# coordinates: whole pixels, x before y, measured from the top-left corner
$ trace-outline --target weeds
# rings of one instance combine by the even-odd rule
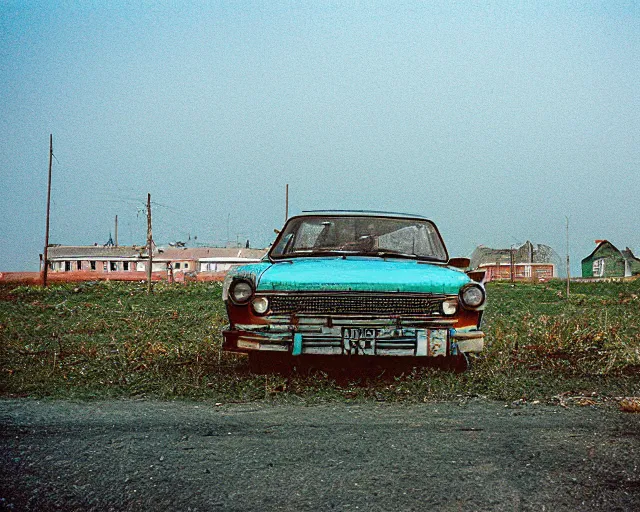
[[[489,284],[484,329],[487,335],[486,353],[475,359],[471,371],[458,375],[429,368],[420,368],[399,376],[378,375],[336,380],[323,373],[285,377],[278,375],[257,376],[249,373],[246,358],[221,351],[221,331],[226,321],[220,283],[191,283],[185,286],[157,283],[154,295],[147,295],[144,283],[109,282],[55,285],[48,288],[0,286],[0,390],[4,396],[19,396],[80,398],[129,397],[187,398],[220,402],[262,400],[293,401],[307,403],[332,400],[425,401],[477,396],[506,400],[550,399],[572,393],[598,397],[640,395],[640,280],[628,283],[589,283],[574,285],[569,301],[563,295],[561,281],[542,284]]]

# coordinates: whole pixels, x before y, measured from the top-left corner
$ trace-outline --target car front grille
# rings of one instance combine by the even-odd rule
[[[395,295],[337,293],[333,294],[306,294],[274,295],[269,297],[271,314],[333,314],[392,315],[421,315],[438,316],[440,312],[440,305],[445,296],[427,295]]]

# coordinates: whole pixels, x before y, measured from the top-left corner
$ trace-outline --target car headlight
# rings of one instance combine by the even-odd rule
[[[462,288],[460,292],[460,299],[463,306],[469,308],[478,308],[484,303],[485,299],[485,294],[484,289],[479,284],[471,283]]]
[[[233,280],[233,276],[231,273],[227,273],[227,274],[224,279],[222,289],[222,300],[226,302],[228,300],[229,296],[229,291],[231,284]]]
[[[443,315],[448,316],[454,315],[457,311],[458,301],[457,299],[447,299],[441,303],[441,311]]]
[[[256,297],[252,302],[252,306],[256,314],[261,315],[265,314],[269,308],[269,300],[265,297]]]
[[[237,279],[232,282],[229,289],[229,297],[233,303],[239,305],[243,305],[249,302],[253,294],[253,288],[252,284],[248,280],[242,279]]]

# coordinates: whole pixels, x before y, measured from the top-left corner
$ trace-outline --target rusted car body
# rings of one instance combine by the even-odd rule
[[[450,259],[435,223],[421,216],[373,212],[318,211],[304,213],[289,219],[262,262],[238,267],[229,272],[222,287],[230,324],[223,332],[225,350],[249,354],[253,369],[258,369],[264,361],[330,360],[337,364],[347,366],[365,361],[380,361],[383,356],[416,362],[433,361],[466,363],[465,354],[483,351],[484,335],[480,328],[485,301],[485,291],[479,276],[462,270],[469,261],[463,258]]]

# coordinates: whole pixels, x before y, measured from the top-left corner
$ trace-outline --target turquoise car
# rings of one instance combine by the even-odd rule
[[[276,364],[329,363],[347,367],[373,364],[383,360],[413,364],[440,363],[464,370],[469,362],[465,354],[482,352],[484,345],[484,334],[480,328],[486,296],[481,274],[464,271],[470,261],[465,258],[450,258],[439,231],[433,222],[422,216],[392,213],[352,211],[312,211],[289,218],[262,262],[234,268],[228,273],[222,288],[230,325],[223,331],[224,350],[249,354],[251,370],[260,372]]]

